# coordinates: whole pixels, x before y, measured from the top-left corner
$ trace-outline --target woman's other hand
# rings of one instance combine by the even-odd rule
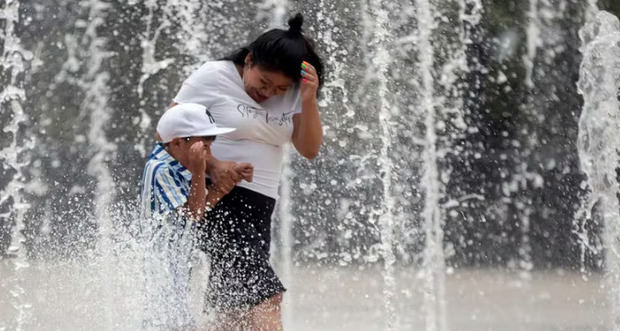
[[[319,81],[316,70],[309,62],[303,61],[301,64],[301,75],[302,77],[300,90],[302,99],[302,102],[308,100],[312,100],[316,99],[317,95],[317,91],[319,86]]]
[[[317,101],[317,92],[319,84],[319,80],[315,68],[305,60],[301,65],[302,69],[301,74],[302,78],[300,90],[301,96],[301,113],[294,115],[293,120],[294,128],[292,138],[293,144],[300,154],[309,159],[313,159],[318,155],[322,139],[322,130]]]

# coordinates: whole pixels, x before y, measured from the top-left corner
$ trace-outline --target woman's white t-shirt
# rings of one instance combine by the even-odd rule
[[[285,94],[271,97],[261,104],[256,103],[245,91],[243,81],[234,63],[230,61],[213,61],[204,64],[188,78],[184,82],[174,101],[178,103],[197,103],[206,106],[218,126],[236,128],[233,132],[218,136],[211,147],[212,154],[218,159],[239,162],[248,162],[254,165],[253,182],[242,181],[238,185],[277,199],[283,156],[283,145],[291,141],[293,130],[293,115],[301,112],[301,100],[298,86],[290,88]]]

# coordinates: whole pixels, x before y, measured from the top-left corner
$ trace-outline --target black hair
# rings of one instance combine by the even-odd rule
[[[235,64],[243,66],[247,55],[251,54],[253,63],[268,71],[281,72],[296,83],[301,79],[301,62],[305,61],[311,64],[315,68],[319,81],[319,86],[323,85],[323,62],[315,51],[315,44],[313,40],[308,37],[304,36],[302,28],[303,20],[302,14],[298,13],[288,21],[289,30],[277,29],[272,29],[262,34],[255,40],[247,46],[241,48],[220,60],[230,60]]]

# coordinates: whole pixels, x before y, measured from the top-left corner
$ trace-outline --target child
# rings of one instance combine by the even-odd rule
[[[206,209],[212,207],[227,193],[231,190],[235,183],[225,182],[218,187],[212,186],[207,191],[205,177],[207,160],[210,156],[210,145],[215,139],[216,135],[235,131],[230,128],[218,128],[204,106],[196,104],[185,103],[177,105],[165,113],[161,118],[157,127],[158,134],[163,139],[155,147],[145,166],[143,174],[142,197],[142,208],[143,216],[147,218],[166,215],[171,212],[175,212],[180,215],[188,216],[195,221],[200,220]],[[250,164],[240,164],[239,168],[244,168],[245,173],[252,170]]]
[[[177,105],[165,113],[158,122],[157,130],[162,142],[158,142],[146,163],[142,178],[141,211],[142,219],[152,222],[145,227],[149,245],[146,252],[147,292],[147,308],[150,327],[157,327],[165,329],[181,329],[192,328],[193,322],[189,310],[187,296],[189,281],[189,259],[193,245],[191,231],[192,225],[203,220],[204,214],[236,185],[232,180],[219,182],[217,186],[211,183],[207,189],[206,181],[207,159],[211,157],[210,146],[217,135],[235,131],[230,128],[218,128],[204,106],[196,104],[187,103]],[[234,169],[243,174],[245,179],[251,180],[252,168],[251,164],[238,164]]]

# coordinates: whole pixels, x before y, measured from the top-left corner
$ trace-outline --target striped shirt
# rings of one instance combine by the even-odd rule
[[[158,143],[154,148],[145,165],[142,180],[141,203],[141,217],[145,225],[142,229],[142,235],[145,239],[145,247],[144,266],[146,305],[145,326],[165,330],[190,329],[194,323],[189,304],[191,258],[194,242],[192,230],[187,227],[187,222],[183,215],[175,212],[188,201],[192,175],[190,171],[183,166],[165,150],[162,144]]]
[[[191,183],[191,172],[183,166],[166,151],[162,144],[158,143],[154,148],[145,166],[142,178],[141,207],[141,214],[143,218],[163,217],[184,205],[188,200]]]

